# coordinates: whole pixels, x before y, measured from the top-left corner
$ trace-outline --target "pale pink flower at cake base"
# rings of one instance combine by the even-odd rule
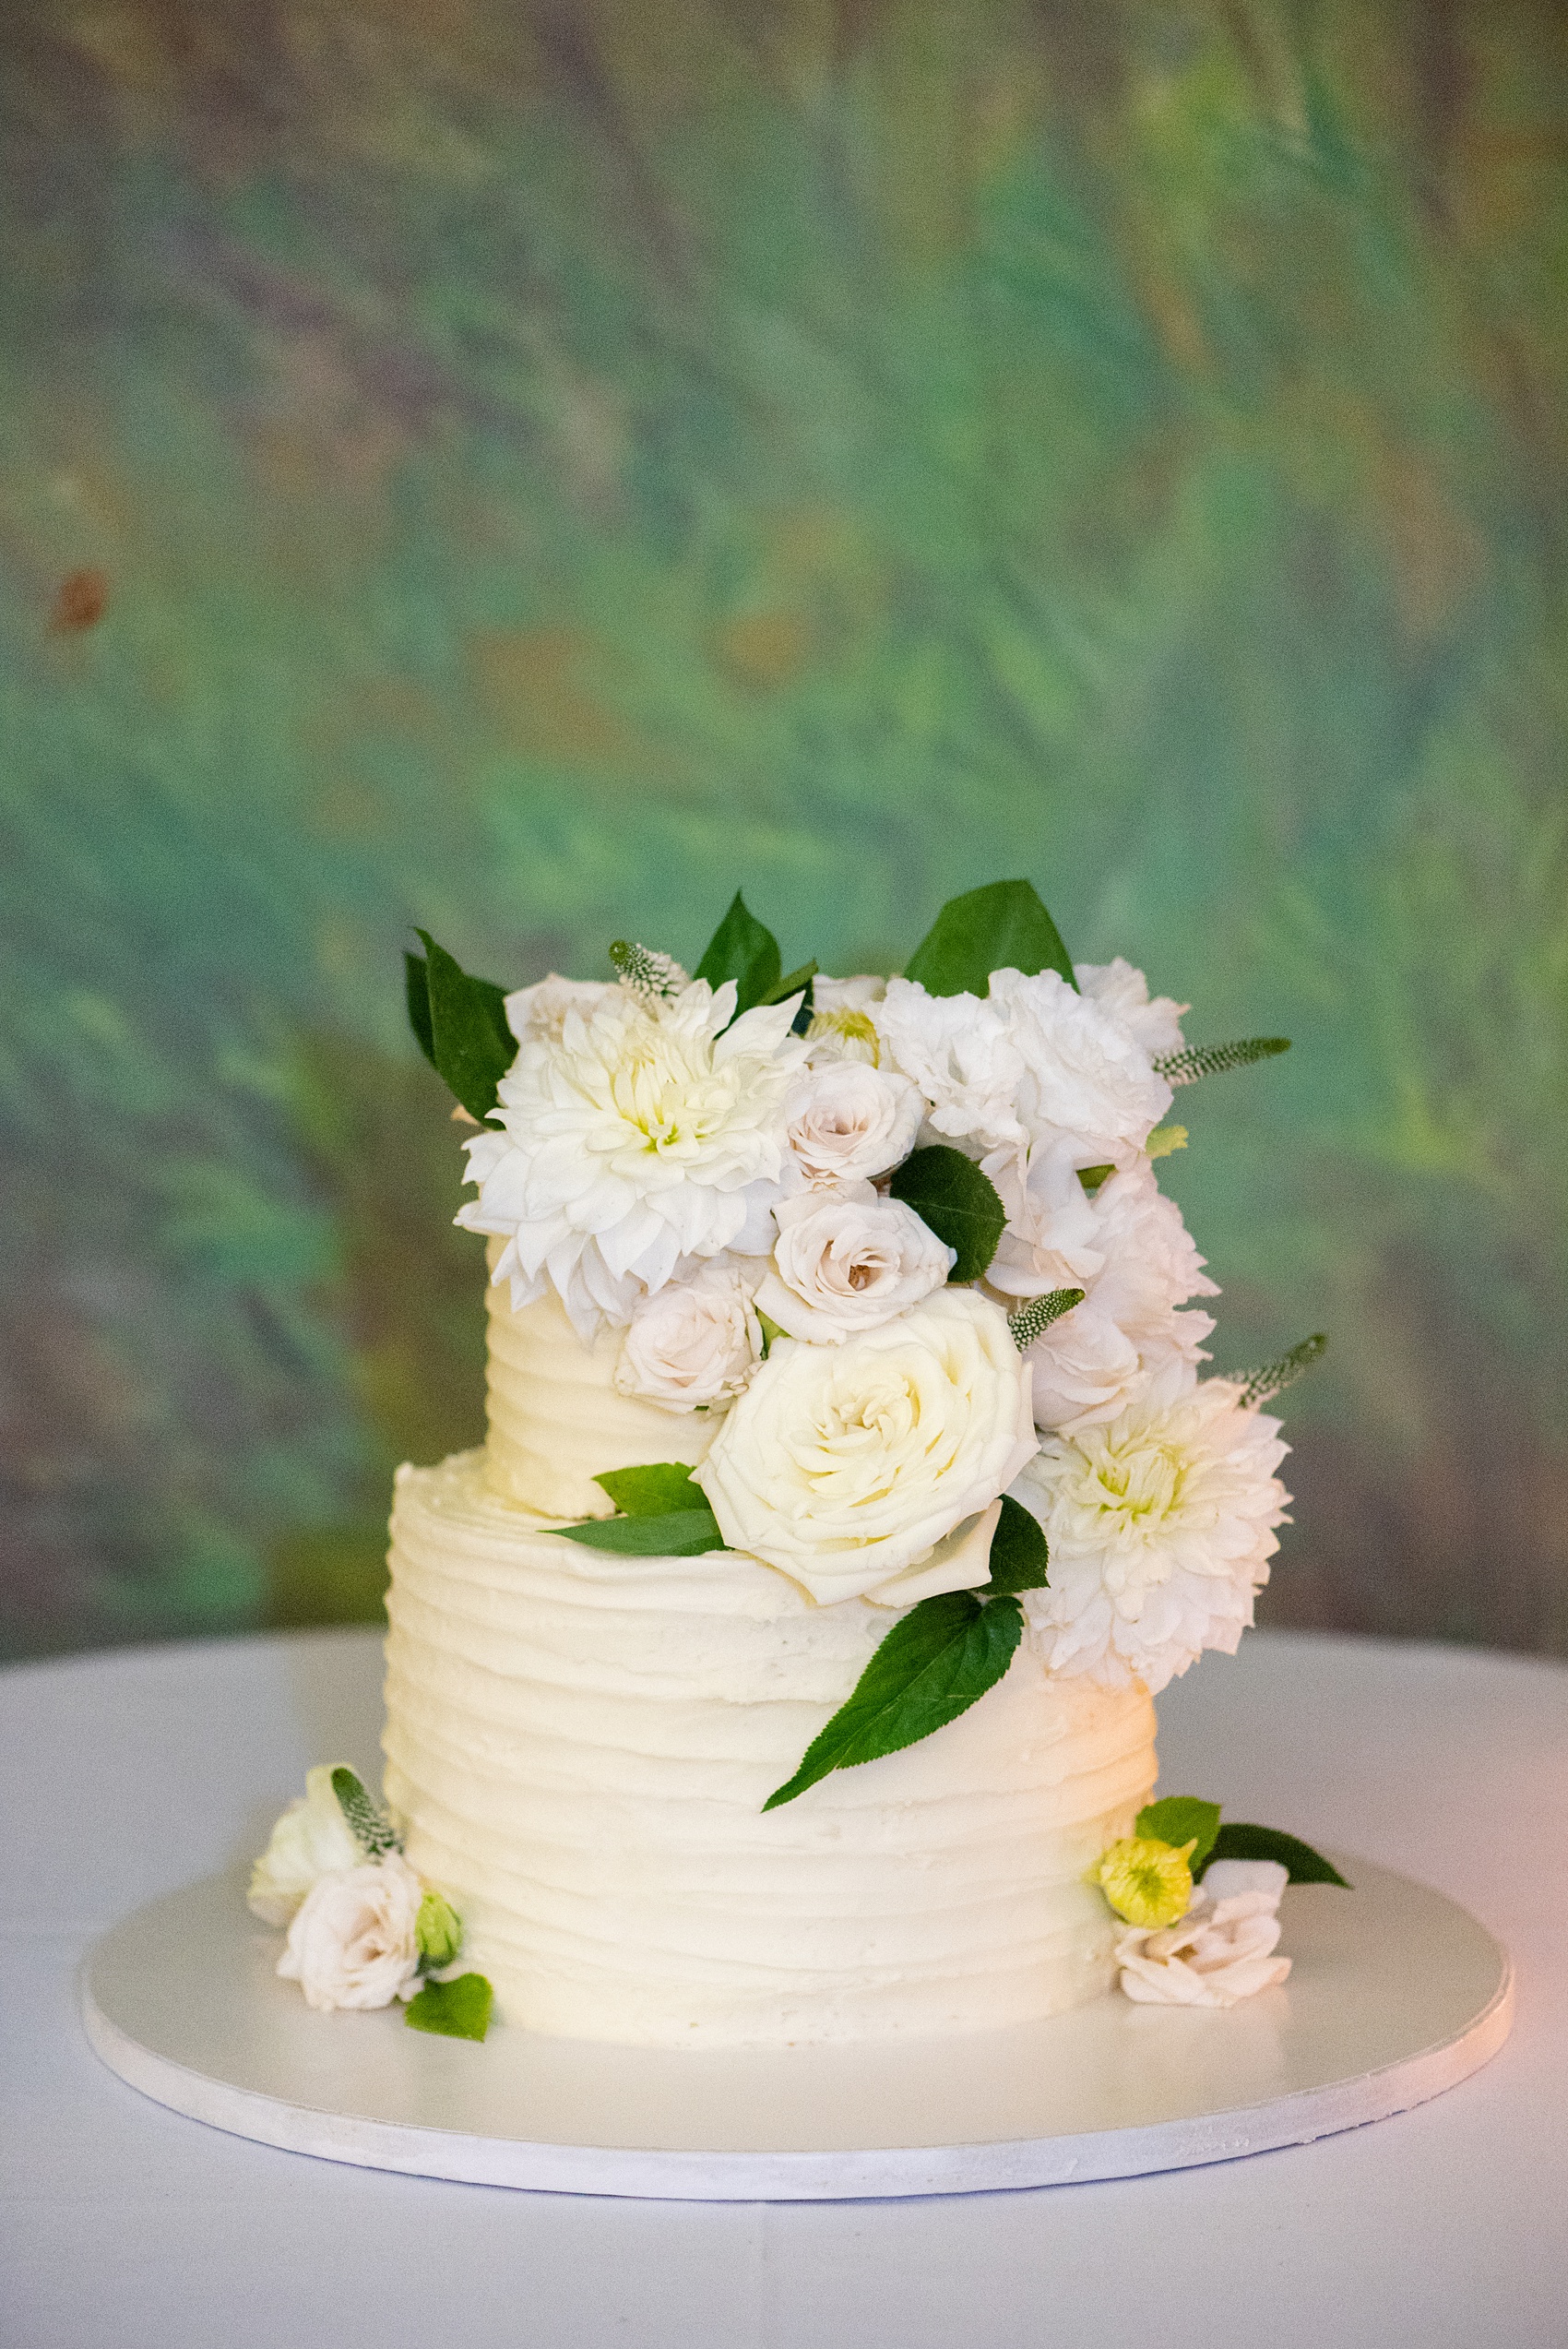
[[[285,1950],[275,1970],[280,1977],[300,1982],[307,2004],[319,2011],[375,2009],[415,1994],[420,1961],[417,1926],[424,1888],[421,1878],[400,1854],[392,1851],[380,1860],[320,1877],[304,1899],[289,1926]]]
[[[1223,2009],[1285,1981],[1292,1961],[1276,1954],[1282,1927],[1277,1912],[1288,1880],[1288,1870],[1273,1862],[1217,1861],[1211,1864],[1182,1920],[1161,1930],[1134,1929],[1122,1933],[1115,1945],[1121,1988],[1134,2001]]]
[[[819,1344],[839,1344],[857,1332],[879,1327],[917,1306],[945,1283],[956,1258],[912,1210],[894,1199],[883,1200],[869,1181],[830,1191],[808,1191],[775,1210],[778,1234],[773,1264],[756,1291],[756,1308],[791,1337]]]

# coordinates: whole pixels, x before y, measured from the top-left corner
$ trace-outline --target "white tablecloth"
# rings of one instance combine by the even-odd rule
[[[342,1755],[374,1769],[379,1718],[377,1641],[346,1633],[167,1649],[18,1669],[0,1675],[5,1974],[0,1998],[0,2343],[4,2349],[485,2349],[503,2343],[535,2349],[1562,2349],[1568,2341],[1568,1671],[1517,1659],[1351,1640],[1253,1634],[1235,1662],[1211,1657],[1161,1699],[1164,1784],[1420,1876],[1460,1900],[1511,1948],[1519,1973],[1517,2021],[1509,2045],[1482,2073],[1414,2113],[1316,2144],[1206,2169],[1028,2193],[872,2204],[700,2206],[522,2194],[392,2176],[292,2156],[209,2130],[145,2101],[99,2066],[76,2013],[75,1969],[90,1939],[130,1907],[254,1851],[311,1761]]]

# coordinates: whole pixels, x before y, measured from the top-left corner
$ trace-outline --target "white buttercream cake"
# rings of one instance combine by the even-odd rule
[[[386,1794],[405,1830],[409,1861],[457,1903],[467,1926],[465,1961],[489,1976],[506,2021],[548,2034],[640,2045],[779,2044],[959,2033],[1045,2017],[1111,1989],[1116,1921],[1088,1878],[1099,1853],[1131,1830],[1155,1783],[1154,1710],[1145,1688],[1050,1676],[1033,1629],[986,1699],[915,1746],[824,1778],[782,1809],[762,1807],[851,1690],[897,1614],[862,1597],[819,1605],[786,1573],[733,1551],[683,1557],[619,1556],[573,1544],[550,1529],[610,1507],[592,1477],[609,1466],[701,1457],[711,1420],[674,1414],[614,1389],[615,1335],[585,1345],[552,1296],[514,1311],[505,1285],[491,1288],[489,1440],[481,1450],[399,1473],[391,1530]]]

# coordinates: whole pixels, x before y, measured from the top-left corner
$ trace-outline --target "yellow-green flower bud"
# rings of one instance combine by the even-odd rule
[[[449,1964],[457,1956],[462,1942],[462,1925],[457,1913],[440,1893],[427,1889],[421,1902],[416,1921],[416,1939],[423,1970],[436,1971]]]
[[[1157,1839],[1132,1837],[1114,1842],[1102,1854],[1096,1871],[1097,1879],[1112,1909],[1134,1926],[1155,1930],[1173,1925],[1185,1914],[1193,1895],[1193,1881],[1189,1863],[1196,1843],[1195,1838],[1178,1847]]]

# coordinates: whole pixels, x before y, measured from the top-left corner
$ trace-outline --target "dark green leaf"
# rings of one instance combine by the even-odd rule
[[[1263,1860],[1276,1862],[1287,1867],[1290,1883],[1324,1883],[1352,1890],[1348,1881],[1327,1859],[1301,1841],[1287,1833],[1253,1824],[1227,1822],[1220,1827],[1206,1864],[1218,1860]]]
[[[778,940],[746,909],[739,890],[698,964],[694,977],[706,981],[716,990],[731,979],[737,984],[737,1015],[768,999],[779,982],[782,967]]]
[[[818,966],[814,960],[810,960],[778,982],[760,1001],[766,1004],[781,1003],[796,994],[806,992],[817,972]]]
[[[425,959],[406,950],[404,954],[407,1009],[410,1026],[425,1056],[434,1067],[435,1061]]]
[[[406,2008],[404,2020],[409,2027],[433,2033],[464,2038],[483,2043],[490,2022],[493,1996],[490,1980],[477,1973],[467,1973],[449,1981],[426,1983]]]
[[[890,1186],[894,1197],[911,1208],[942,1241],[956,1251],[957,1259],[948,1278],[956,1284],[978,1281],[992,1262],[1005,1224],[1005,1211],[996,1190],[980,1168],[961,1151],[948,1145],[934,1145],[916,1151],[894,1174]]]
[[[809,1747],[795,1775],[768,1797],[765,1811],[791,1801],[832,1771],[863,1763],[917,1743],[963,1712],[1004,1675],[1021,1637],[1024,1617],[1016,1599],[1008,1595],[983,1602],[970,1592],[936,1595],[921,1602],[883,1638],[850,1697]]]
[[[1046,1537],[1037,1519],[1026,1507],[1004,1495],[990,1553],[991,1578],[985,1588],[986,1594],[1007,1594],[1048,1587],[1049,1551]]]
[[[1135,1824],[1136,1835],[1159,1840],[1178,1848],[1195,1838],[1196,1848],[1190,1856],[1189,1866],[1194,1880],[1199,1877],[1211,1854],[1220,1830],[1221,1806],[1192,1796],[1169,1796],[1148,1806],[1139,1813]]]
[[[505,1010],[505,990],[494,983],[473,978],[423,930],[418,932],[427,949],[425,968],[434,1064],[461,1104],[477,1119],[484,1120],[495,1107],[497,1085],[516,1055],[517,1044],[508,1027]]]
[[[1115,1170],[1113,1163],[1103,1163],[1079,1170],[1079,1181],[1086,1192],[1092,1197]]]
[[[1072,965],[1060,934],[1032,885],[1024,878],[991,884],[947,901],[907,967],[905,976],[922,984],[931,996],[987,995],[992,972],[1013,968],[1028,975],[1051,968],[1075,988]]]
[[[814,1014],[814,975],[806,982],[803,996],[791,1025],[791,1033],[797,1036],[804,1036],[808,1034]]]
[[[562,1535],[585,1545],[625,1555],[665,1556],[692,1556],[724,1550],[725,1544],[715,1517],[706,1507],[651,1515],[622,1516],[556,1529]]]
[[[636,1466],[602,1473],[592,1479],[604,1490],[618,1510],[628,1516],[658,1515],[675,1511],[710,1508],[705,1494],[693,1481],[691,1469],[682,1462]]]
[[[341,1812],[367,1860],[379,1860],[387,1853],[400,1848],[399,1839],[380,1805],[370,1795],[356,1773],[344,1765],[333,1769],[330,1782]]]

